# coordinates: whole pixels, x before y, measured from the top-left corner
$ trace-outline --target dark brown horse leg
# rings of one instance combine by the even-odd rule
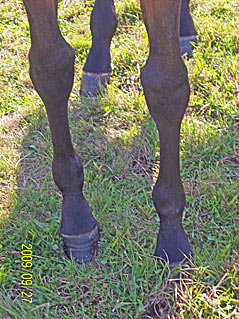
[[[117,25],[117,17],[115,11],[114,4],[114,0],[96,0],[92,13],[91,18],[92,46],[88,55],[87,60],[84,66],[83,71],[81,90],[81,94],[88,96],[97,96],[100,92],[102,87],[104,87],[108,84],[110,77],[111,69],[110,46],[111,41],[116,29]]]
[[[196,39],[197,32],[196,31],[192,17],[189,10],[189,0],[182,0],[181,8],[180,21],[180,39],[181,55],[185,54],[189,57],[192,53],[194,46],[193,44],[195,44],[197,40]]]
[[[161,258],[165,261],[169,261],[170,266],[174,267],[186,257],[191,257],[191,252],[188,240],[182,225],[182,215],[185,203],[185,195],[182,183],[180,178],[179,155],[180,127],[188,102],[190,89],[189,86],[186,68],[180,56],[179,34],[180,0],[141,0],[144,21],[147,29],[150,45],[150,52],[148,60],[142,70],[141,77],[148,108],[158,128],[160,140],[160,169],[159,176],[153,191],[153,200],[160,219],[160,226],[155,255]]]
[[[30,76],[35,87],[45,105],[51,130],[54,153],[53,166],[53,176],[55,182],[63,194],[63,205],[61,227],[61,232],[63,236],[66,254],[74,257],[80,262],[90,261],[93,258],[97,244],[98,235],[97,224],[83,195],[82,190],[84,178],[83,173],[83,166],[81,160],[75,152],[72,145],[67,114],[67,105],[70,93],[73,85],[74,69],[74,51],[70,45],[64,40],[59,30],[57,20],[57,0],[24,0],[30,25],[31,39],[32,46],[29,54],[30,66]]]

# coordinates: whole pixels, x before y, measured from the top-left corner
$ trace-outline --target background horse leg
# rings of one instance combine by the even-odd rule
[[[192,43],[196,43],[196,37],[197,33],[194,24],[192,17],[189,10],[189,0],[182,0],[181,8],[180,21],[180,39],[181,55],[186,54],[189,56],[191,55],[194,47]]]
[[[87,60],[84,66],[83,71],[81,90],[81,94],[88,96],[96,96],[100,93],[101,87],[105,87],[108,83],[110,78],[111,68],[110,48],[110,44],[116,30],[117,26],[117,17],[115,11],[114,4],[114,0],[96,0],[95,3],[94,8],[92,12],[90,25],[92,34],[92,46],[88,55]]]
[[[150,52],[148,60],[141,73],[141,78],[148,107],[151,114],[158,128],[160,139],[160,169],[159,176],[153,191],[153,200],[160,219],[160,226],[155,255],[161,258],[165,261],[169,261],[170,266],[173,267],[183,260],[185,256],[190,257],[191,253],[189,243],[182,225],[182,215],[185,202],[185,195],[182,183],[180,178],[179,155],[180,127],[183,116],[187,106],[190,91],[186,68],[181,58],[180,51],[179,36],[180,0],[141,0],[144,21],[147,29],[150,45]]]
[[[117,16],[115,12],[114,0],[96,0],[92,13],[91,18],[92,45],[85,64],[83,70],[81,89],[81,93],[86,96],[97,96],[100,92],[102,87],[104,88],[109,83],[111,71],[110,44],[117,27]],[[180,38],[181,54],[186,54],[190,56],[193,50],[193,46],[190,42],[196,42],[196,32],[192,18],[189,9],[189,0],[182,0],[180,20]]]
[[[72,256],[76,258],[80,261],[87,261],[92,259],[97,245],[98,234],[97,229],[97,224],[83,195],[82,190],[84,178],[82,162],[74,150],[71,140],[67,114],[67,105],[70,93],[72,89],[74,74],[74,51],[69,44],[65,41],[60,32],[57,21],[57,0],[24,0],[30,25],[31,39],[32,44],[29,56],[30,64],[30,76],[35,87],[45,105],[51,130],[54,154],[53,165],[53,176],[55,182],[63,194],[63,205],[61,227],[66,252],[68,256]]]

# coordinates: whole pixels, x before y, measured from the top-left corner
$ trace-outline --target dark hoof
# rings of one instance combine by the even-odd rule
[[[192,254],[188,240],[184,230],[180,229],[173,232],[167,231],[160,231],[158,237],[157,242],[157,246],[155,251],[155,255],[159,261],[163,264],[168,263],[170,270],[175,268],[180,265],[192,260]]]
[[[110,78],[110,73],[104,73],[96,74],[98,73],[85,72],[83,71],[81,86],[81,90],[80,92],[83,96],[90,97],[95,97],[99,95],[106,87],[109,82]]]
[[[187,57],[191,57],[193,52],[194,46],[197,42],[195,34],[190,36],[182,36],[180,37],[180,41],[181,55],[186,55]]]
[[[68,258],[73,258],[76,262],[81,263],[89,262],[90,261],[94,259],[98,246],[99,235],[97,225],[92,231],[84,234],[76,235],[67,235],[62,233],[63,240],[64,244],[64,251]]]
[[[180,266],[182,266],[185,270],[185,266],[186,268],[189,267],[191,264],[192,266],[193,257],[192,252],[190,255],[185,257],[181,262],[171,263],[169,264],[169,268],[171,271],[176,268]]]

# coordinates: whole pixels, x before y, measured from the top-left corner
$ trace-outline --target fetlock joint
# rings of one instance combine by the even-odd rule
[[[165,219],[171,219],[171,217],[177,219],[177,218],[181,219],[183,210],[185,203],[185,196],[183,186],[181,185],[174,187],[171,186],[169,187],[165,185],[159,184],[156,183],[152,195],[155,206],[160,216],[160,218]]]
[[[63,194],[78,193],[82,193],[82,189],[84,180],[83,165],[79,157],[75,152],[72,156],[68,156],[67,158],[59,157],[55,156],[53,160],[52,167],[54,181],[59,188]]]

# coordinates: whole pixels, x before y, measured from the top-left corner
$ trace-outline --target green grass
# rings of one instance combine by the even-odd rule
[[[238,5],[236,0],[193,1],[192,10],[198,33],[198,43],[191,60],[185,62],[188,68],[192,92],[190,102],[182,125],[181,140],[181,172],[187,198],[184,220],[185,229],[192,245],[195,258],[191,267],[181,271],[182,279],[180,286],[175,286],[173,276],[166,267],[162,271],[152,259],[159,220],[152,202],[151,193],[159,169],[159,152],[157,132],[146,106],[139,78],[141,68],[147,60],[148,42],[138,3],[134,1],[115,1],[120,24],[112,43],[112,56],[113,76],[106,95],[94,101],[81,100],[79,93],[82,69],[91,41],[89,30],[89,20],[94,1],[61,1],[59,12],[59,23],[63,34],[76,51],[75,82],[69,105],[70,124],[74,144],[85,164],[85,194],[99,224],[101,236],[98,255],[94,262],[79,266],[65,259],[59,232],[61,204],[61,194],[54,184],[51,175],[52,148],[45,110],[29,79],[27,55],[30,47],[29,28],[22,1],[0,1],[1,76],[0,95],[0,209],[1,240],[0,247],[0,319],[31,318],[88,318],[239,318],[239,219],[238,212],[239,176],[238,155],[239,151],[238,80],[239,54]],[[24,242],[33,244],[33,304],[23,303],[20,298],[21,264],[21,246]]]

